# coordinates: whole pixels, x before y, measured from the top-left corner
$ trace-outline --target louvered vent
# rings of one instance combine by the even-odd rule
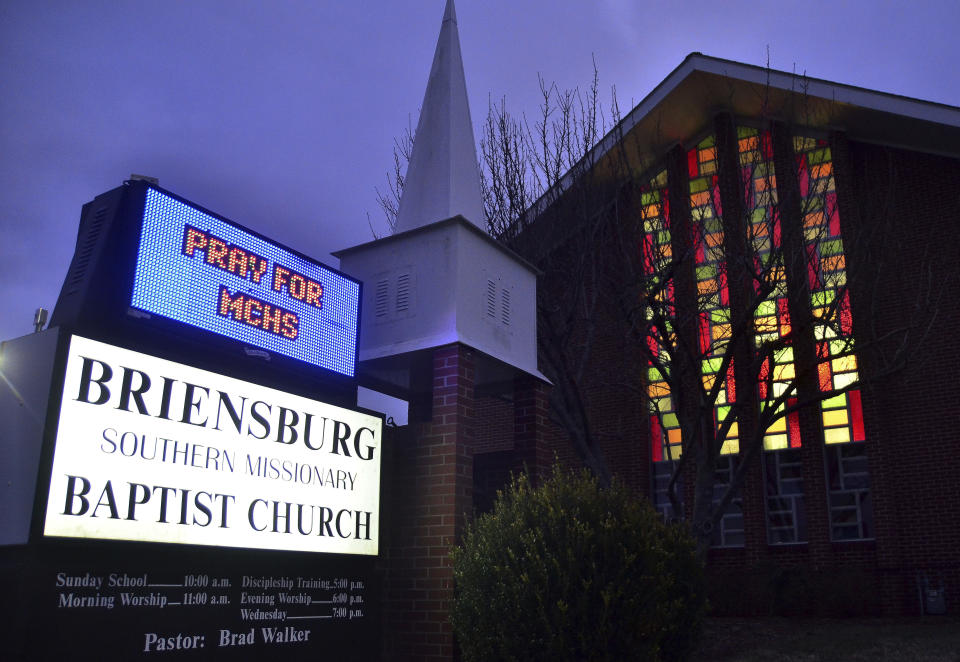
[[[396,311],[398,314],[407,312],[410,304],[410,273],[401,273],[397,279],[396,304]]]
[[[108,213],[108,207],[98,209],[90,226],[83,239],[83,243],[77,252],[75,260],[67,284],[69,295],[77,292],[76,288],[84,281],[89,264],[101,230]]]
[[[377,318],[382,318],[386,316],[388,312],[388,299],[389,281],[385,279],[377,282],[375,294],[375,314]]]
[[[501,306],[501,320],[504,325],[509,325],[510,323],[511,311],[510,290],[506,289],[502,289]]]
[[[486,305],[487,315],[492,318],[495,318],[496,314],[496,283],[492,280],[487,280],[487,298]]]

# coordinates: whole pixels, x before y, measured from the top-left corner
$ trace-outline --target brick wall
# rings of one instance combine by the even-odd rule
[[[879,224],[883,235],[870,241],[851,242],[850,267],[860,272],[852,298],[855,330],[859,336],[888,336],[890,340],[863,354],[866,369],[881,371],[897,358],[898,344],[905,338],[908,347],[902,369],[863,391],[866,429],[871,445],[871,475],[877,495],[876,509],[878,560],[887,602],[917,609],[916,577],[919,572],[945,579],[949,609],[960,610],[960,427],[957,423],[960,406],[960,289],[960,160],[850,141],[849,148],[851,191],[859,209],[853,220],[861,224],[850,233],[875,234]]]

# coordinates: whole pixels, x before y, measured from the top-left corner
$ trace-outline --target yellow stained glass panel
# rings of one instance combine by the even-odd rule
[[[855,372],[849,373],[835,374],[833,378],[834,388],[838,390],[843,388],[853,383],[857,380],[857,375]]]
[[[848,415],[846,408],[841,409],[823,411],[823,423],[825,427],[832,427],[849,424]]]
[[[822,325],[818,325],[814,331],[815,338],[818,340],[824,340],[829,338],[833,338],[837,336],[836,332],[831,327]]]
[[[739,451],[739,439],[726,439],[723,444],[721,450],[721,455],[737,454]]]
[[[761,317],[756,320],[756,329],[758,333],[772,333],[777,331],[777,322],[776,317],[769,316],[767,317]]]
[[[854,371],[857,369],[856,357],[853,355],[849,355],[832,360],[832,368],[835,373]]]
[[[787,422],[785,417],[781,417],[775,421],[769,426],[768,431],[769,433],[786,432]]]
[[[765,450],[780,450],[788,448],[788,438],[786,434],[775,434],[773,435],[768,435],[764,437],[764,446]]]
[[[788,364],[775,365],[774,370],[774,380],[790,380],[795,378],[795,368],[792,362]]]
[[[825,443],[829,444],[850,442],[850,432],[848,428],[844,427],[842,428],[828,429],[824,430]]]

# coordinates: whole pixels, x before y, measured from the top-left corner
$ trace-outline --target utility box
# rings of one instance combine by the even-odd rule
[[[921,610],[921,615],[942,615],[946,613],[945,589],[942,577],[933,578],[924,573],[918,574],[918,589],[920,594]]]

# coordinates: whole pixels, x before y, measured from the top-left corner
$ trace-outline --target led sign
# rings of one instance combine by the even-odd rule
[[[157,190],[147,188],[131,306],[352,377],[355,369],[359,298],[359,283],[314,261],[305,258]]]
[[[44,535],[366,555],[378,554],[381,418],[76,336],[70,338],[44,524]]]

